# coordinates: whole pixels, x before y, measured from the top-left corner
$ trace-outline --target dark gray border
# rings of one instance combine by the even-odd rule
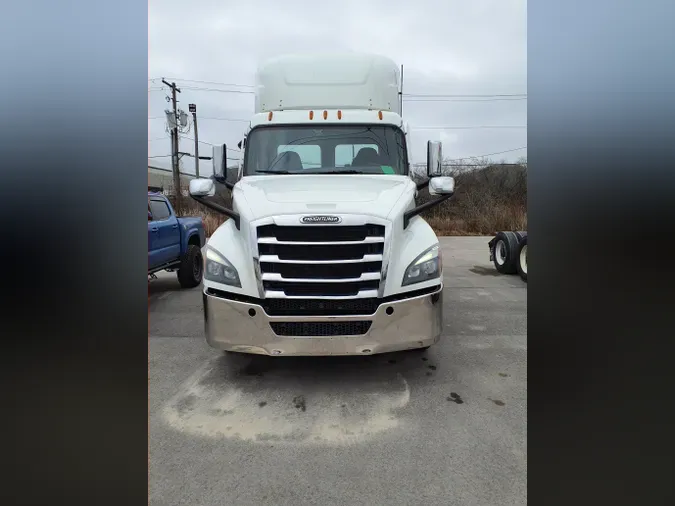
[[[670,398],[672,348],[672,291],[671,230],[675,221],[675,66],[673,62],[675,3],[663,1],[600,0],[592,2],[570,1],[534,1],[528,3],[528,211],[530,266],[534,276],[528,279],[528,454],[528,500],[533,504],[660,504],[672,491],[672,462],[664,450],[664,435],[659,431],[672,409],[659,399]]]
[[[11,499],[3,504],[147,504],[147,236],[142,217],[146,203],[148,4],[136,1],[93,2],[80,0],[44,1],[6,2],[2,9],[0,84],[0,166],[3,170],[0,185],[2,300],[1,336],[16,345],[17,356],[8,360],[11,378],[4,383],[18,407],[7,409],[8,419],[17,420],[17,429],[8,433],[17,447],[9,467],[16,475],[7,480],[16,490],[2,489]]]

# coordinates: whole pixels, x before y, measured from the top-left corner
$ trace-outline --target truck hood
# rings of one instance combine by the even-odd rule
[[[257,219],[276,215],[331,212],[329,213],[357,214],[364,213],[386,219],[405,191],[414,187],[414,183],[406,176],[392,175],[267,175],[246,177],[237,183],[234,194],[238,209],[248,207],[251,214],[250,219]]]

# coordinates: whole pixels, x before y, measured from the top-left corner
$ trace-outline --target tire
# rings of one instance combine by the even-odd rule
[[[515,231],[514,233],[516,234],[517,240],[520,243],[523,239],[523,238],[527,237],[527,231]]]
[[[514,232],[506,231],[508,232],[500,232],[496,234],[492,254],[493,258],[493,262],[497,271],[503,274],[517,274],[518,244],[518,239]]]
[[[203,262],[201,250],[197,245],[190,244],[182,258],[180,266],[177,272],[177,278],[182,288],[193,288],[197,286],[201,283],[203,274]]]
[[[518,256],[517,269],[518,273],[523,281],[527,283],[527,236],[525,236],[520,243],[518,251]]]

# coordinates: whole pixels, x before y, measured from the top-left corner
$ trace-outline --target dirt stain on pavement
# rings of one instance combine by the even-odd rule
[[[263,360],[249,367],[232,367],[232,359],[213,359],[206,362],[185,381],[165,404],[162,410],[162,418],[173,430],[206,437],[236,439],[265,444],[319,445],[323,446],[348,445],[364,442],[376,435],[395,430],[407,429],[407,425],[414,422],[405,417],[403,410],[410,400],[410,389],[405,378],[391,367],[369,369],[355,366],[351,383],[343,384],[345,360],[327,360],[319,374],[315,369],[300,363],[301,368],[279,365]],[[257,376],[264,371],[264,377]]]
[[[306,410],[306,401],[304,396],[300,395],[301,396],[296,396],[293,400],[294,407],[303,411],[304,413]]]
[[[192,410],[198,400],[198,398],[196,395],[190,394],[181,399],[176,404],[176,410],[180,413],[185,413]]]
[[[450,402],[454,402],[457,404],[463,404],[464,402],[460,395],[454,392],[451,392],[449,397],[445,399]]]

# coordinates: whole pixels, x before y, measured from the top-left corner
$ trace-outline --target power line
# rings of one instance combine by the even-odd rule
[[[187,90],[200,91],[209,91],[227,93],[250,94],[254,94],[254,91],[234,90],[227,90],[221,89],[200,87],[194,86],[181,86],[181,89]],[[157,91],[161,91],[165,89],[162,87],[154,87],[148,88],[148,92]]]
[[[448,160],[450,161],[454,161],[455,162],[460,160],[469,159],[485,158],[491,156],[513,152],[525,149],[527,149],[527,146],[523,146],[525,147],[521,147],[507,150],[503,151],[480,155],[460,158]]]
[[[527,100],[527,93],[504,93],[482,94],[456,94],[434,93],[403,93],[404,100],[411,101],[456,101],[454,99],[480,99],[471,101],[523,100]],[[168,79],[181,82],[214,85],[218,86],[248,88],[255,88],[253,84],[235,83],[228,83],[216,81],[200,80],[182,78],[170,77],[163,79]],[[215,88],[196,86],[186,86],[185,89],[231,93],[255,94],[254,90],[226,90]],[[147,80],[153,82],[160,81],[162,78],[151,78]],[[151,88],[154,90],[164,89],[161,87]]]
[[[195,139],[186,135],[180,135],[180,137],[194,141]],[[215,146],[217,145],[204,141],[197,141],[202,144],[206,144],[211,146]]]
[[[148,156],[149,159],[156,158],[161,158],[172,157],[171,153],[168,155],[158,155]],[[235,161],[239,161],[239,158],[231,157],[227,157],[227,160]],[[193,157],[195,156],[191,153],[186,153],[182,152],[178,154],[184,155],[191,156],[189,157]],[[172,169],[165,169],[170,171]]]
[[[182,86],[181,89],[191,90],[198,91],[210,91],[227,93],[250,94],[254,94],[254,91],[236,90],[226,90],[214,88],[209,88],[194,86]]]
[[[404,93],[402,96],[412,98],[432,98],[436,99],[453,98],[513,98],[517,97],[526,98],[528,93],[488,94],[456,94],[434,93]],[[228,83],[216,81],[200,80],[172,77],[166,78],[167,79],[184,82],[216,85],[221,86],[235,87],[254,88],[255,86],[251,84],[235,83]],[[162,78],[152,78],[148,81],[158,81]],[[210,90],[213,88],[194,87],[201,89]],[[245,91],[245,93],[255,93],[252,91]],[[216,91],[232,91],[230,90],[213,90]]]
[[[197,142],[205,144],[212,146],[218,146],[218,144],[213,144],[205,141],[201,141],[201,140]],[[195,141],[194,140],[196,139],[190,137],[186,135],[181,135],[182,138],[184,138]],[[227,150],[231,151],[240,152],[240,150],[228,147]]]
[[[247,123],[251,121],[250,119],[240,119],[232,118],[212,117],[201,117],[198,119],[203,120],[218,120],[222,121],[243,122],[247,122]],[[164,119],[165,119],[165,116],[157,116],[153,117],[148,117],[149,120]]]
[[[407,95],[402,99],[407,102],[481,102],[504,101],[520,101],[527,100],[527,96],[515,95],[436,95]],[[255,94],[254,90],[230,90],[215,88],[196,86],[182,86],[182,89],[197,91],[202,91],[226,93],[249,94]],[[246,85],[240,85],[221,83],[225,86],[248,86]],[[158,91],[163,88],[149,88],[149,91]]]
[[[521,94],[469,95],[434,95],[410,94],[404,96],[403,100],[409,102],[422,102],[426,101],[433,102],[481,102],[504,101],[518,101],[527,100],[527,94]],[[205,91],[226,93],[255,94],[254,90],[230,90],[198,86],[182,86],[183,89],[198,91]],[[249,86],[236,84],[218,83],[224,86]]]
[[[165,79],[171,79],[177,81],[196,83],[207,84],[236,87],[243,87],[254,88],[254,85],[247,84],[227,83],[211,81],[199,80],[188,79],[176,78],[172,78],[170,77]]]
[[[203,119],[210,120],[230,121],[235,122],[247,122],[247,123],[251,121],[250,119],[239,119],[231,118],[211,117],[203,117],[199,119],[205,120]]]

